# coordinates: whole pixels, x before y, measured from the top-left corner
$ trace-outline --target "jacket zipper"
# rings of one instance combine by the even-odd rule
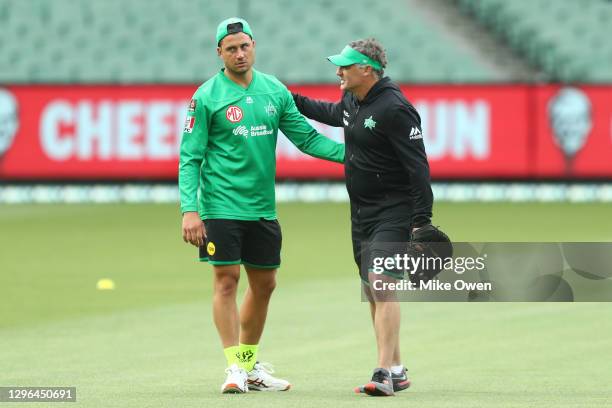
[[[352,133],[352,131],[357,120],[358,115],[360,107],[360,105],[358,105],[356,110],[354,114],[354,118],[352,123],[351,124],[350,129]],[[352,191],[353,189],[353,176],[352,171],[351,169],[350,180],[350,187]],[[360,219],[360,208],[359,204],[356,204],[357,208],[357,218]],[[352,160],[354,156],[351,150],[351,155],[349,161],[349,166],[353,167],[352,166]]]
[[[360,107],[358,104],[357,109],[356,111],[355,111],[353,123],[351,125],[351,131],[354,127],[354,125],[357,119],[358,114]]]

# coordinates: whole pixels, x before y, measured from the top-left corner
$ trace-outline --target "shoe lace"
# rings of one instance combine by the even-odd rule
[[[273,365],[269,363],[265,362],[257,362],[256,364],[256,368],[268,374],[273,374],[274,372]]]
[[[395,372],[391,371],[391,376],[393,379],[406,377],[407,375],[407,368],[404,367],[400,372]]]
[[[374,372],[372,377],[372,381],[382,383],[387,379],[387,377],[384,372],[385,371],[379,370]]]
[[[231,366],[225,369],[225,373],[229,375],[230,374],[235,372],[239,372],[240,370],[240,368],[236,368]]]

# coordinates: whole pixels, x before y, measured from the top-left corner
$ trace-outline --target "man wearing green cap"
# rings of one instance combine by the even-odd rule
[[[276,214],[274,185],[276,164],[275,149],[279,129],[302,151],[312,156],[341,163],[344,159],[344,145],[333,141],[316,132],[298,111],[288,89],[274,77],[254,70],[255,43],[250,25],[244,19],[230,18],[220,23],[216,33],[217,52],[225,67],[197,89],[189,105],[180,150],[179,185],[181,202],[183,239],[199,248],[200,259],[213,265],[214,281],[213,316],[227,359],[227,377],[221,389],[223,393],[243,393],[249,390],[278,391],[290,389],[288,381],[272,377],[271,369],[257,360],[258,344],[264,328],[269,300],[275,285],[275,275],[280,264],[281,232]],[[249,283],[240,312],[235,302],[241,263],[245,268]]]
[[[373,273],[372,260],[378,258],[391,258],[405,251],[412,231],[429,224],[432,213],[433,196],[430,184],[429,168],[424,146],[419,115],[397,86],[383,75],[387,60],[383,47],[374,38],[350,42],[339,54],[327,58],[337,67],[336,73],[340,80],[340,87],[343,92],[342,99],[336,103],[312,100],[297,94],[293,95],[298,108],[305,116],[330,125],[344,128],[346,148],[345,175],[351,206],[352,238],[354,258],[359,269],[363,290],[370,303],[371,316],[376,334],[378,354],[378,366],[374,371],[371,382],[355,390],[375,396],[389,396],[410,386],[410,381],[401,362],[399,345],[400,307],[392,291],[378,290],[375,281],[392,283],[403,278],[403,271],[386,270],[380,274]]]

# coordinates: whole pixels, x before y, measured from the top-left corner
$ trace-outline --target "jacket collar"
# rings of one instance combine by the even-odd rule
[[[361,101],[357,101],[357,97],[355,99],[359,105],[365,105],[370,103],[374,101],[379,95],[383,93],[385,89],[390,88],[396,88],[396,85],[391,82],[390,77],[384,77],[377,81],[368,92],[365,98]]]

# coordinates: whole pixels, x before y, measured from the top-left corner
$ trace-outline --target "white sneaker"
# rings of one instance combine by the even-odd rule
[[[274,371],[271,365],[267,363],[256,362],[253,369],[248,374],[248,388],[253,391],[285,391],[291,389],[291,384],[287,381],[282,379],[276,378],[271,375]]]
[[[223,394],[230,393],[244,393],[249,391],[247,384],[247,374],[245,370],[237,365],[233,364],[225,370],[227,376],[226,380],[221,387],[221,391]]]

